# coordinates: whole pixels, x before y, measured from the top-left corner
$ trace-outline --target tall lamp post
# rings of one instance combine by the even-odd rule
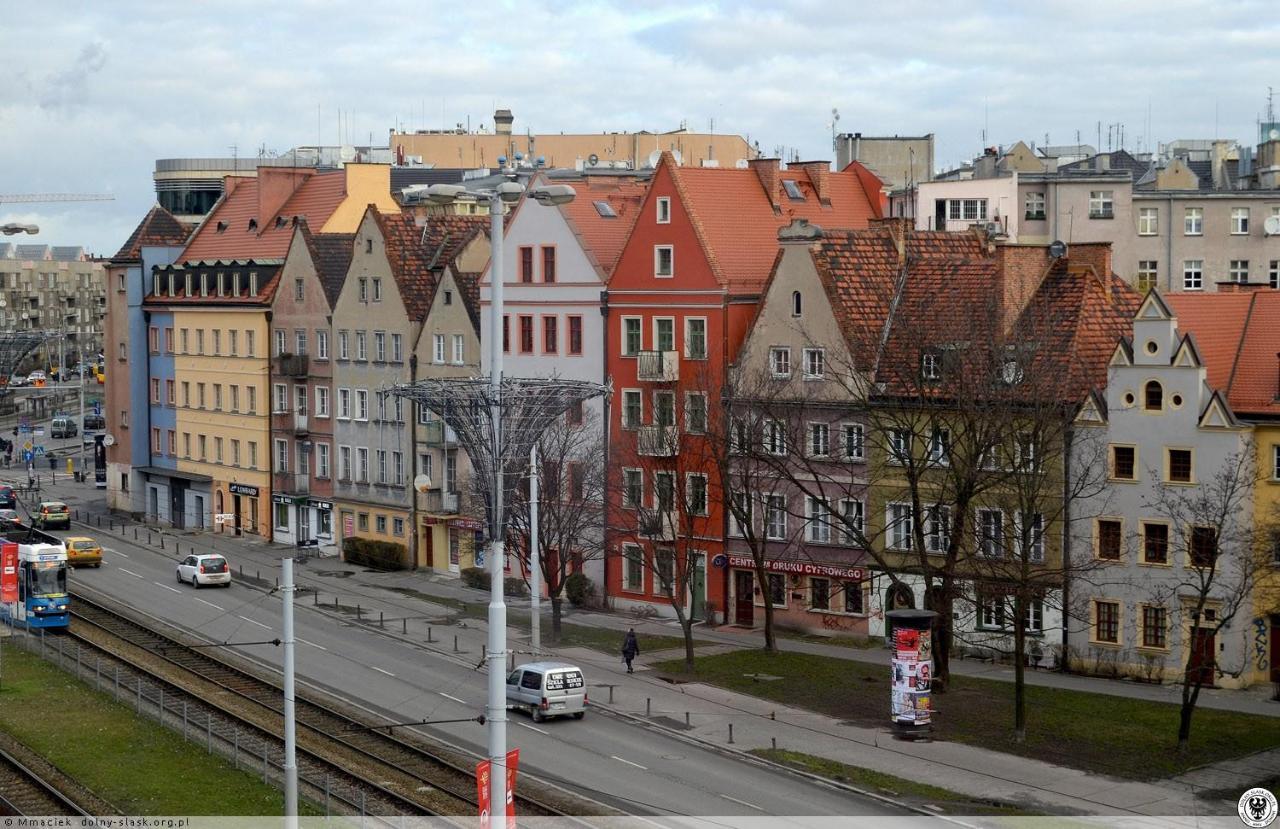
[[[507,653],[506,630],[506,609],[503,591],[503,571],[505,524],[503,513],[504,502],[505,470],[501,463],[494,463],[492,473],[489,516],[489,543],[487,567],[490,579],[490,600],[488,608],[488,639],[486,650],[488,677],[488,696],[486,711],[488,753],[490,762],[490,809],[499,814],[505,813],[506,793],[507,710],[505,681]],[[492,437],[492,458],[502,458],[502,387],[503,341],[502,331],[504,274],[503,244],[504,210],[506,204],[518,201],[523,194],[545,205],[566,204],[577,195],[569,185],[543,185],[527,190],[508,173],[508,179],[491,189],[469,190],[463,185],[433,184],[426,191],[427,200],[440,205],[450,204],[464,196],[488,198],[490,213],[490,282],[491,290],[489,339]],[[505,166],[505,158],[499,158],[499,164]]]

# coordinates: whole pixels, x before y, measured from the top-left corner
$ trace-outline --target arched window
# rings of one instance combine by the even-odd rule
[[[1152,380],[1145,385],[1144,408],[1148,411],[1161,411],[1163,407],[1163,390],[1161,385],[1158,381]]]
[[[792,295],[792,317],[800,317],[802,314],[802,297],[800,291],[794,291]]]

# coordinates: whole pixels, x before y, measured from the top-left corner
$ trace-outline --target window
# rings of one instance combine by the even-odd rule
[[[628,545],[624,547],[624,560],[623,589],[632,592],[640,592],[643,588],[643,553],[640,547]]]
[[[392,521],[392,531],[395,536],[403,536],[405,529],[405,519],[396,517]]]
[[[1162,411],[1163,407],[1163,393],[1161,384],[1158,381],[1152,380],[1146,383],[1144,387],[1144,409],[1148,411]]]
[[[1184,290],[1200,290],[1203,285],[1203,260],[1184,260]]]
[[[1120,608],[1117,602],[1095,600],[1094,605],[1095,622],[1094,627],[1094,639],[1099,642],[1115,644],[1119,644],[1119,622]]]
[[[463,334],[454,334],[452,341],[452,362],[456,365],[463,365],[465,356],[465,339]]]
[[[1280,260],[1270,260],[1268,272],[1268,284],[1272,289],[1280,288]]]
[[[273,388],[274,393],[273,398],[274,402],[273,409],[273,413],[280,414],[289,412],[288,406],[287,389],[286,384],[275,384]]]
[[[368,531],[369,523],[368,519],[369,519],[368,513],[362,512],[357,514],[357,529],[360,531]]]
[[[232,465],[236,467],[240,466],[241,457],[240,452],[240,441],[237,439],[231,439],[231,453]]]
[[[290,525],[289,512],[290,514],[290,505],[286,503],[276,503],[274,506],[275,527],[278,529],[288,530]]]
[[[1098,519],[1097,524],[1097,557],[1101,559],[1118,561],[1121,557],[1123,538],[1123,529],[1120,521],[1113,519]]]
[[[351,394],[350,389],[342,388],[338,388],[338,406],[337,417],[340,419],[349,419],[351,416]]]
[[[554,283],[556,280],[556,248],[552,246],[542,246],[543,283]]]
[[[156,378],[153,378],[150,383],[151,393],[151,402],[158,405],[161,401],[161,387],[160,380]]]
[[[1193,479],[1192,458],[1192,449],[1167,449],[1167,458],[1168,481],[1176,483],[1192,483]]]
[[[666,224],[671,222],[671,201],[669,197],[658,197],[656,200],[656,209],[657,213],[656,222],[659,224]]]
[[[577,356],[583,354],[583,319],[581,316],[573,315],[567,318],[568,326],[568,354]]]
[[[368,359],[367,354],[367,339],[366,332],[362,331],[357,331],[355,336],[356,348],[356,360],[365,361]]]
[[[815,610],[830,610],[830,581],[824,578],[810,577],[810,607]]]
[[[643,503],[643,472],[638,469],[623,469],[623,506],[627,508],[635,508]]]
[[[519,248],[520,270],[520,283],[532,283],[534,280],[534,251],[532,246],[523,246]]]
[[[376,532],[379,534],[386,534],[387,530],[387,517],[383,515],[377,515],[375,518],[375,522]]]
[[[910,506],[906,504],[890,503],[887,509],[888,546],[892,549],[901,550],[911,550],[913,546],[913,518]]]
[[[1108,219],[1113,218],[1113,191],[1109,190],[1090,191],[1089,212],[1089,219]]]
[[[802,316],[803,306],[802,294],[798,291],[793,291],[792,296],[792,307],[791,316],[797,318]]]
[[[148,344],[149,352],[153,354],[159,354],[159,331],[158,327],[153,326],[149,328],[148,337]]]
[[[865,606],[864,593],[862,583],[846,581],[841,585],[844,596],[844,613],[860,615],[865,614]]]
[[[1169,564],[1168,558],[1169,528],[1167,524],[1145,521],[1141,523],[1143,539],[1143,549],[1142,562],[1148,564]]]
[[[817,379],[824,377],[825,365],[825,356],[824,349],[818,348],[807,348],[803,350],[804,370],[804,375],[806,379]]]
[[[256,414],[256,386],[246,386],[247,402],[247,414]]]
[[[665,245],[654,247],[654,277],[667,278],[673,277],[673,246]]]
[[[707,514],[708,493],[707,486],[707,476],[703,474],[689,474],[688,479],[687,507],[689,514],[703,516]]]
[[[702,434],[706,432],[707,426],[707,397],[705,393],[699,392],[691,392],[686,394],[685,403],[685,410],[686,430],[692,434]]]
[[[304,330],[297,330],[295,333],[295,353],[302,355],[308,353],[308,343],[307,332]],[[215,351],[217,351],[219,345],[218,340],[218,332],[214,331],[214,343]]]
[[[434,334],[433,341],[432,361],[436,364],[443,364],[445,361],[445,336],[442,334]]]
[[[925,352],[921,358],[921,378],[927,381],[935,381],[940,379],[941,371],[941,366],[940,355],[935,352]]]
[[[274,332],[274,354],[277,356],[287,353],[287,337],[286,332],[282,329],[276,329]]]
[[[174,332],[172,327],[166,327],[164,330],[164,349],[166,354],[172,354],[174,350]]]
[[[808,448],[810,457],[826,457],[829,453],[829,428],[827,424],[821,423],[811,423],[809,426],[809,444]]]
[[[575,400],[566,413],[566,424],[574,426],[579,426],[583,424],[584,420],[584,406],[582,400]]]
[[[1231,234],[1236,235],[1246,235],[1249,233],[1250,211],[1249,207],[1238,207],[1231,210]]]
[[[776,420],[770,420],[765,423],[764,430],[764,450],[772,455],[783,456],[787,454],[787,438],[784,424]]]
[[[623,428],[632,429],[638,428],[641,424],[642,400],[642,393],[638,390],[623,390],[622,424]]]
[[[1142,642],[1141,647],[1148,648],[1163,649],[1167,648],[1167,612],[1165,607],[1152,605],[1142,605]]]
[[[980,555],[990,558],[998,558],[1004,556],[1003,515],[1002,511],[991,509],[979,509],[978,514],[978,550]]]
[[[207,461],[207,436],[202,434],[198,436],[199,450],[199,461]]]
[[[1111,448],[1111,477],[1114,479],[1131,481],[1136,480],[1136,448],[1131,446],[1113,446]]]
[[[899,464],[906,464],[910,457],[910,433],[904,429],[891,428],[887,432],[887,448],[890,456],[889,462]]]
[[[372,300],[375,302],[380,302],[382,298],[382,279],[376,277],[372,279]]]
[[[770,364],[773,377],[778,378],[790,377],[790,349],[786,347],[775,347],[770,349]]]
[[[928,553],[941,554],[946,553],[950,546],[950,508],[943,505],[935,504],[926,509],[926,519],[924,529],[926,550]]]
[[[315,414],[317,418],[328,418],[330,415],[329,402],[329,387],[320,385],[316,387]]]
[[[654,318],[654,347],[656,351],[669,352],[675,350],[675,337],[674,318]]]
[[[287,473],[289,468],[289,445],[288,441],[281,439],[275,440],[276,454],[276,472]]]
[[[622,356],[636,356],[642,347],[641,319],[637,317],[624,317],[622,321],[623,327]]]
[[[351,447],[347,446],[339,446],[339,476],[340,480],[349,481],[352,479],[352,454]]]
[[[864,459],[865,445],[864,428],[862,424],[843,424],[842,430],[843,434],[842,446],[844,458],[852,460],[860,460]]]
[[[534,351],[534,318],[530,315],[521,315],[519,318],[519,331],[520,339],[519,346],[521,354],[532,354]]]
[[[1044,558],[1044,521],[1042,513],[1020,513],[1018,523],[1018,544],[1024,554],[1020,557],[1029,562],[1042,562]]]
[[[380,484],[386,484],[388,480],[387,452],[383,449],[376,449],[375,456],[376,482]]]
[[[1003,596],[982,592],[977,598],[978,612],[978,620],[980,628],[1003,629],[1006,625],[1005,611],[1007,602]]]
[[[770,494],[766,500],[765,530],[766,538],[773,540],[785,540],[787,533],[787,516],[786,499],[784,495],[776,494]]]
[[[841,499],[840,504],[841,526],[840,543],[847,546],[852,546],[858,543],[860,537],[864,531],[864,505],[861,500],[853,499]]]
[[[1154,207],[1139,207],[1138,224],[1138,234],[1141,236],[1150,236],[1158,234],[1158,208]]]
[[[215,411],[222,411],[222,384],[213,384],[213,407]],[[172,387],[170,388],[171,396],[170,402],[172,405]]]
[[[729,493],[728,503],[726,505],[729,522],[728,532],[730,536],[741,537],[746,536],[746,528],[754,527],[753,501],[749,494],[741,492]]]
[[[929,447],[929,460],[931,464],[941,466],[949,465],[950,455],[950,435],[949,430],[935,427],[931,433]]]
[[[1028,220],[1043,220],[1046,218],[1045,209],[1045,193],[1034,191],[1026,193],[1025,202],[1025,214],[1024,218]]]
[[[1233,282],[1242,283],[1247,283],[1249,278],[1249,260],[1230,260],[1229,267],[1229,280]]]
[[[705,318],[685,318],[685,356],[690,359],[701,360],[707,358],[707,334]]]
[[[675,474],[671,472],[656,472],[654,476],[655,480],[655,506],[658,511],[666,513],[673,511],[675,506]]]
[[[403,339],[401,334],[393,333],[391,336],[392,356],[391,357],[392,361],[398,363],[403,361]]]
[[[369,466],[368,449],[365,447],[358,447],[356,452],[357,464],[357,481],[364,483],[369,483]]]
[[[1204,568],[1212,566],[1217,557],[1218,551],[1218,534],[1216,529],[1212,527],[1198,526],[1191,528],[1190,539],[1190,562],[1193,567]]]
[[[380,331],[374,333],[374,360],[378,362],[385,362],[386,358],[386,333]]]
[[[1140,260],[1138,264],[1137,277],[1137,289],[1141,292],[1147,292],[1157,287],[1158,280],[1157,265],[1157,260]]]
[[[831,528],[830,507],[824,500],[810,496],[806,498],[806,539],[811,542],[822,543],[829,543],[831,539]]]
[[[368,301],[368,279],[363,277],[358,279],[358,300],[363,303]]]
[[[169,406],[173,406],[176,405],[176,395],[175,380],[169,379],[165,381],[166,389],[166,401]]]
[[[543,336],[544,340],[543,349],[544,353],[553,355],[558,353],[558,318],[554,316],[545,316],[542,318],[543,326]]]
[[[317,443],[316,447],[317,455],[316,474],[317,478],[326,479],[330,477],[330,446],[326,443]]]
[[[228,331],[229,347],[229,355],[234,357],[238,355],[238,331],[234,330]],[[186,338],[184,331],[183,344],[183,351],[186,352]],[[327,338],[326,340],[326,348],[327,346]]]
[[[1203,229],[1203,209],[1198,207],[1187,207],[1184,213],[1184,235],[1202,235]]]
[[[987,217],[987,199],[951,199],[945,201],[948,219],[960,221],[985,221]]]
[[[355,412],[354,416],[356,420],[367,421],[369,412],[368,405],[368,391],[364,389],[355,389]]]

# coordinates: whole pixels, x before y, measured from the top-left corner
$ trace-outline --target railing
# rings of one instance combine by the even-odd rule
[[[426,504],[425,508],[428,513],[439,514],[456,514],[459,510],[459,494],[455,492],[448,492],[438,489],[431,489],[426,494]]]
[[[296,413],[293,416],[293,427],[295,432],[300,433],[306,433],[309,431],[308,426],[308,415]]]
[[[283,494],[305,495],[309,493],[309,475],[305,473],[277,472],[273,474],[272,484],[273,491]]]
[[[638,356],[638,377],[639,381],[663,382],[674,381],[679,378],[679,353],[675,351],[639,351]]]
[[[282,377],[307,377],[309,373],[309,355],[281,354],[275,358],[276,365],[275,370],[276,375]]]
[[[637,438],[638,453],[643,456],[650,457],[673,457],[678,454],[679,446],[679,432],[675,426],[650,425],[638,427]]]

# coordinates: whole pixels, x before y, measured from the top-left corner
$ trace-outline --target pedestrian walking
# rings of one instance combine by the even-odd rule
[[[627,673],[633,673],[632,662],[640,652],[636,635],[633,627],[625,635],[622,647],[622,656],[627,668]]]

